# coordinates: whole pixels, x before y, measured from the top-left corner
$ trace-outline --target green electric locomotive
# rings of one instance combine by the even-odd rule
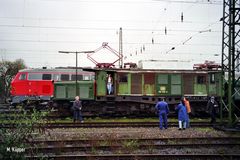
[[[155,113],[155,105],[161,97],[165,97],[165,99],[169,105],[170,111],[174,111],[174,107],[179,103],[180,99],[184,96],[188,98],[191,104],[193,114],[200,114],[206,112],[206,105],[209,97],[214,95],[218,101],[221,95],[221,72],[218,70],[149,70],[132,68],[130,69],[118,69],[114,68],[102,69],[104,68],[88,69],[86,68],[82,70],[95,72],[95,80],[83,81],[78,81],[77,88],[77,92],[83,102],[85,115],[90,115],[99,116],[103,115],[122,116],[136,115],[139,116],[153,116]],[[73,80],[72,82],[54,82],[54,106],[60,108],[70,108],[76,94],[76,84]],[[109,74],[112,78],[111,87],[110,93],[107,87],[109,82],[108,78]]]

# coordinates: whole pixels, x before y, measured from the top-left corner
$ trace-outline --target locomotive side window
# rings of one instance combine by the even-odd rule
[[[198,84],[202,84],[206,83],[206,77],[204,76],[197,76],[197,82]]]
[[[28,80],[42,80],[42,74],[30,73],[28,76]]]
[[[215,74],[210,74],[210,83],[213,83],[211,84],[215,83]]]
[[[83,76],[81,75],[77,75],[77,80],[79,81],[83,80]],[[71,80],[74,81],[76,80],[76,75],[71,75]]]
[[[93,74],[91,77],[90,75],[90,80],[94,80],[95,78],[95,76]]]
[[[90,76],[88,75],[84,75],[83,78],[83,80],[87,80],[86,81],[90,80]]]
[[[128,82],[128,74],[119,74],[119,82],[124,83]]]
[[[53,75],[53,80],[56,81],[60,81],[60,75],[56,74]]]
[[[21,74],[19,78],[19,80],[26,80],[26,74]]]
[[[52,79],[52,75],[50,74],[43,74],[42,79],[43,80],[51,80]]]
[[[158,84],[168,84],[168,75],[166,74],[162,74],[158,75]]]
[[[64,81],[69,81],[70,76],[68,75],[70,74],[61,74],[61,80]]]

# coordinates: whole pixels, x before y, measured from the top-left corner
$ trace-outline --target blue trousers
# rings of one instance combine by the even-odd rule
[[[167,114],[164,112],[160,112],[159,115],[159,125],[160,129],[163,129],[163,122],[164,124],[164,128],[168,129],[167,128]]]
[[[112,91],[112,83],[107,83],[107,88],[109,96],[110,95]]]
[[[78,110],[74,110],[74,121],[77,120],[83,121],[82,115],[81,111]]]

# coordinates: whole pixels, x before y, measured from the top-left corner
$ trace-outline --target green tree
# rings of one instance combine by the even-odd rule
[[[11,82],[14,77],[18,72],[20,70],[26,68],[26,66],[24,60],[20,59],[18,59],[14,61],[8,61],[4,60],[0,61],[0,99],[5,102],[6,102],[6,99],[9,98],[10,94],[11,84]]]

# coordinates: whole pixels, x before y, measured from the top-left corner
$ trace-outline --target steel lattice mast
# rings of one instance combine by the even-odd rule
[[[238,86],[240,81],[239,77],[236,77],[236,73],[240,66],[239,62],[240,40],[240,0],[223,0],[223,16],[221,20],[223,21],[222,36],[222,92],[221,101],[220,114],[221,122],[223,119],[223,112],[226,110],[228,113],[228,122],[229,126],[233,126],[237,119],[237,115],[236,117],[235,110],[239,107],[235,102],[235,97],[240,95],[239,86]]]

